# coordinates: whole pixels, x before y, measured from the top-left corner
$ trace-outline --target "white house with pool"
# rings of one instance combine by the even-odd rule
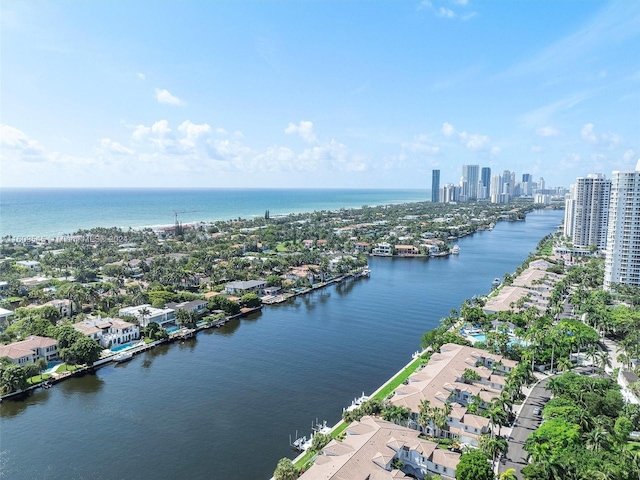
[[[141,327],[145,327],[149,325],[149,323],[155,322],[164,327],[169,326],[169,324],[175,324],[175,310],[170,308],[161,309],[155,308],[148,304],[141,305],[122,308],[119,311],[119,316],[124,317],[130,316],[136,318]]]
[[[97,319],[86,319],[73,325],[76,330],[89,337],[95,340],[102,346],[107,348],[128,343],[140,339],[140,334],[139,325],[118,319],[97,317]]]

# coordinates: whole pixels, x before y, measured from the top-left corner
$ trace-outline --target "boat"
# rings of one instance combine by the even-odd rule
[[[129,351],[130,352],[125,352],[118,354],[113,357],[113,359],[116,363],[120,363],[128,361],[132,359],[133,357],[133,353]]]
[[[455,255],[459,254],[460,250],[460,247],[458,245],[454,245],[451,250],[451,253]]]
[[[499,286],[501,283],[501,279],[497,277],[492,281],[492,285],[494,288]]]

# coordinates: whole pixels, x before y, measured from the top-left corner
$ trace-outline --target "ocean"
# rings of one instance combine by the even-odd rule
[[[51,238],[95,227],[119,227],[123,229],[173,225],[177,211],[178,220],[183,223],[204,222],[263,216],[268,209],[271,216],[316,211],[430,200],[430,190],[368,189],[1,189],[0,194],[0,236],[43,238]]]

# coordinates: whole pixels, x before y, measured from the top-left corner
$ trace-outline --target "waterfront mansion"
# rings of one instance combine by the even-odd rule
[[[489,432],[489,419],[468,412],[467,407],[475,397],[481,408],[486,408],[491,401],[500,396],[505,384],[506,376],[517,366],[517,362],[476,348],[454,344],[446,344],[441,347],[440,352],[432,355],[427,365],[412,374],[405,383],[396,389],[390,403],[394,405],[408,408],[413,413],[409,426],[418,430],[422,430],[429,435],[454,439],[461,443],[478,446],[478,436]],[[422,400],[428,400],[430,408],[443,408],[447,403],[452,407],[447,417],[446,427],[442,430],[436,428],[432,422],[423,429],[418,422]]]

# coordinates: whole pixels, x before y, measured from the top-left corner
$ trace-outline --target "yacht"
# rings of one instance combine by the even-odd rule
[[[460,247],[458,245],[454,245],[451,250],[451,253],[455,255],[459,254],[460,250]]]

